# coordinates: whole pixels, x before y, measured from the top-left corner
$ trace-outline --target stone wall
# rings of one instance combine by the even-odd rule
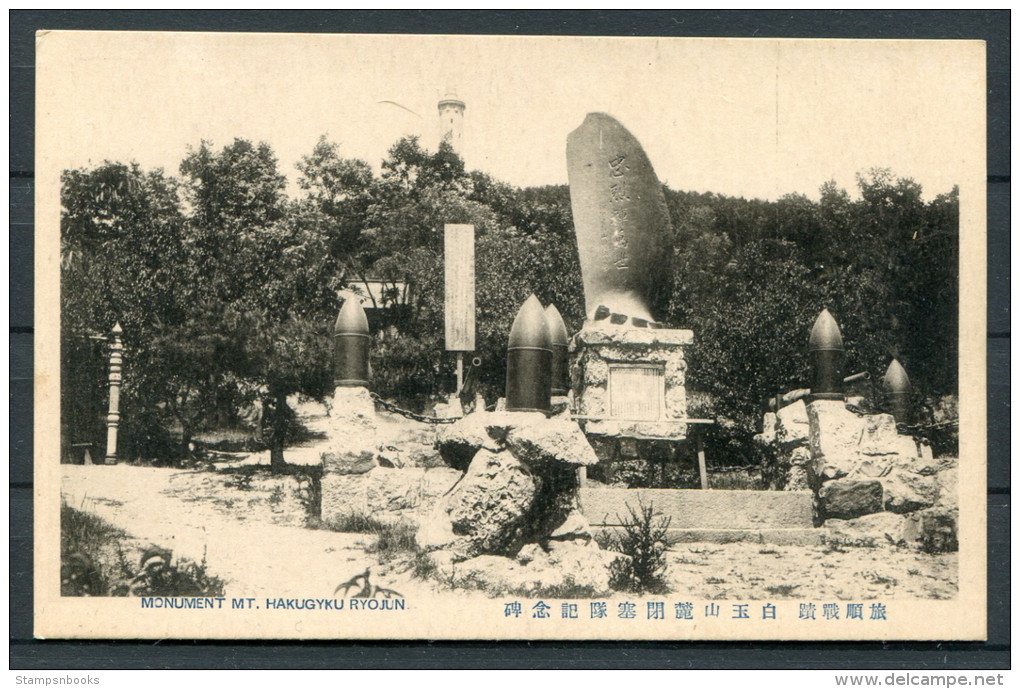
[[[814,492],[818,520],[832,531],[836,540],[920,543],[922,547],[933,551],[956,550],[957,507],[957,458],[934,459],[929,446],[897,431],[895,419],[889,414],[861,414],[851,411],[842,400],[801,400],[765,416],[763,431],[756,439],[774,449],[774,462],[762,469],[771,489],[794,490],[809,488]]]
[[[804,400],[799,400],[782,408],[777,412],[766,412],[763,423],[763,432],[754,439],[764,445],[771,445],[772,453],[768,461],[764,462],[761,469],[762,479],[769,490],[809,490],[807,468],[810,459],[809,436],[809,424],[806,406]]]

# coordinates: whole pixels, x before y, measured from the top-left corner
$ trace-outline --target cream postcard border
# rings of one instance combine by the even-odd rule
[[[778,623],[752,619],[738,622],[723,617],[692,622],[627,620],[577,620],[504,618],[502,599],[467,597],[454,601],[409,601],[407,611],[398,616],[326,612],[201,610],[141,611],[138,598],[72,598],[60,596],[59,527],[60,443],[59,420],[59,273],[60,169],[53,151],[52,109],[60,106],[59,93],[53,90],[58,69],[73,60],[76,42],[62,40],[62,35],[76,32],[40,32],[37,38],[36,141],[35,347],[34,630],[40,638],[387,639],[692,639],[716,640],[785,639],[979,640],[986,638],[986,292],[985,45],[979,41],[857,41],[861,50],[917,49],[920,42],[932,49],[959,52],[959,92],[973,104],[971,125],[957,133],[968,152],[960,181],[960,510],[959,595],[951,601],[889,601],[890,619],[880,624],[847,625],[846,620],[799,622],[788,614]],[[589,42],[594,46],[602,41],[679,40],[742,41],[767,40],[787,46],[818,41],[755,39],[650,39],[570,37],[541,39]],[[292,41],[353,39],[345,36],[291,35]],[[521,39],[510,37],[484,37],[492,45]],[[259,34],[233,35],[234,39],[256,41]],[[417,36],[389,36],[392,41],[417,41]],[[451,40],[473,40],[479,37],[447,37]],[[723,605],[745,601],[715,601]]]

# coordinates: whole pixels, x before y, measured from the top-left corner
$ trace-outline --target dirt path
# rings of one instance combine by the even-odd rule
[[[364,552],[367,536],[305,528],[301,516],[282,498],[276,519],[266,520],[263,503],[275,493],[223,487],[232,477],[208,472],[126,466],[64,466],[61,495],[70,506],[90,511],[133,536],[173,550],[176,558],[184,557],[199,562],[205,556],[210,573],[227,581],[227,595],[330,596],[336,585],[374,562]],[[214,491],[219,494],[215,499],[208,496]],[[289,476],[279,478],[294,483]]]
[[[292,475],[230,470],[269,464],[269,453],[256,453],[218,462],[216,471],[127,466],[62,466],[62,497],[71,507],[92,512],[136,538],[173,550],[175,557],[207,562],[209,573],[226,580],[227,596],[331,596],[337,585],[370,566],[383,580],[376,583],[423,595],[485,596],[445,590],[440,584],[421,582],[394,564],[380,566],[373,555],[365,552],[375,537],[309,528],[301,479]],[[784,547],[737,543],[677,545],[670,553],[668,579],[674,595],[700,599],[760,600],[805,598],[843,600],[914,598],[943,599],[957,595],[957,553],[929,555],[884,544],[876,548]],[[295,406],[312,439],[286,449],[286,460],[293,465],[317,466],[324,448],[328,419],[324,405],[304,401]],[[414,427],[400,418],[383,417],[394,444],[405,443]]]
[[[899,548],[885,543],[877,547],[779,546],[746,543],[718,544],[699,543],[676,545],[670,554],[669,570],[671,587],[678,595],[686,595],[695,600],[712,599],[748,600],[807,599],[833,601],[850,601],[880,599],[945,599],[957,595],[957,553],[929,555],[912,548]]]

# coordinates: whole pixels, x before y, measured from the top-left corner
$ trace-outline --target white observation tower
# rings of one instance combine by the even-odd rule
[[[463,147],[463,126],[464,114],[466,103],[458,98],[454,89],[448,88],[445,96],[438,101],[438,111],[440,122],[440,142],[446,141],[450,143],[454,150],[463,158],[464,154]]]

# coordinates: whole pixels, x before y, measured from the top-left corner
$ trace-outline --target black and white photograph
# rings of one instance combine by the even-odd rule
[[[981,41],[822,40],[56,31],[37,35],[35,630],[39,638],[358,639],[629,639],[978,640],[985,638],[985,48]]]

